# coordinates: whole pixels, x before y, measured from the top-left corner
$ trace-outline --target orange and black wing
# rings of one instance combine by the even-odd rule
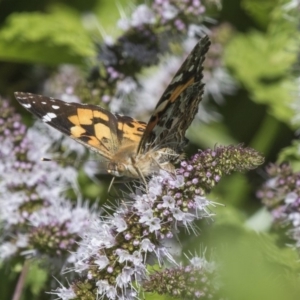
[[[111,113],[101,107],[93,105],[65,102],[57,99],[29,93],[16,92],[15,96],[22,106],[46,123],[63,133],[102,155],[109,160],[118,150],[122,143],[126,142],[139,143],[143,134],[146,125],[144,122],[140,122],[129,117]]]
[[[184,62],[159,100],[153,113],[148,123],[144,134],[138,148],[138,153],[144,153],[152,149],[156,150],[167,147],[172,149],[180,153],[188,141],[185,137],[185,133],[193,120],[198,110],[199,103],[202,98],[204,86],[202,82],[203,72],[203,63],[210,44],[209,38],[205,35],[196,45]]]

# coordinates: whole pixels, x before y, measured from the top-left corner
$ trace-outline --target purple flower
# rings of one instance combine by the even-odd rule
[[[267,167],[267,171],[269,178],[257,193],[257,197],[261,199],[263,203],[270,211],[273,218],[274,225],[279,224],[286,228],[289,236],[295,240],[295,246],[299,248],[300,242],[300,237],[298,233],[300,226],[300,215],[299,211],[300,207],[300,192],[298,183],[300,179],[300,172],[294,172],[291,166],[287,164],[283,164],[279,165],[275,164],[271,164]]]

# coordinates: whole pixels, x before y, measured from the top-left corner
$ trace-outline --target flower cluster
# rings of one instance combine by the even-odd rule
[[[130,195],[134,201],[128,201],[118,207],[112,216],[98,220],[92,223],[90,228],[86,233],[75,256],[77,260],[74,264],[75,271],[87,274],[85,280],[77,281],[72,286],[73,293],[79,298],[88,293],[92,293],[107,297],[109,299],[119,299],[126,295],[136,295],[135,286],[146,279],[146,270],[148,258],[154,255],[159,262],[166,258],[173,262],[172,256],[162,242],[173,237],[173,227],[182,224],[187,227],[196,219],[210,216],[206,208],[212,203],[203,197],[199,198],[195,197],[194,207],[187,207],[187,202],[173,197],[171,191],[183,188],[184,183],[181,175],[173,179],[167,174],[152,178],[148,184],[148,193],[144,194],[140,193]],[[61,296],[62,289],[56,291],[57,296]]]
[[[138,5],[132,13],[130,17],[123,17],[119,20],[118,25],[125,33],[114,41],[106,37],[105,43],[98,46],[99,50],[98,58],[103,68],[93,68],[89,77],[91,86],[97,91],[103,102],[111,102],[120,96],[129,95],[138,87],[137,75],[145,66],[156,65],[159,61],[159,55],[169,50],[169,43],[173,37],[183,36],[187,34],[191,37],[200,36],[202,32],[202,23],[205,10],[204,6],[200,0],[186,1],[162,1],[156,0],[148,5],[142,4]]]
[[[289,164],[280,164],[282,165],[272,164],[267,167],[267,172],[270,177],[258,192],[257,195],[262,201],[265,206],[270,210],[274,220],[274,224],[284,226],[289,229],[288,234],[295,240],[297,249],[300,247],[300,172],[294,172],[292,168]]]
[[[227,70],[224,65],[223,55],[224,49],[229,41],[232,34],[232,29],[229,25],[223,24],[222,25],[212,28],[210,34],[211,45],[203,65],[204,67],[203,75],[205,84],[205,92],[204,99],[207,95],[211,95],[216,102],[222,103],[224,98],[223,95],[229,95],[233,94],[236,90],[236,84],[233,79],[229,74]]]
[[[185,161],[181,162],[181,166],[177,172],[184,176],[186,184],[189,190],[201,196],[211,191],[211,190],[220,180],[223,175],[228,175],[233,172],[252,169],[263,163],[264,159],[258,152],[251,148],[245,148],[241,146],[237,146],[217,147],[213,150],[209,149],[205,151],[200,151],[192,157],[191,161]]]
[[[68,65],[61,65],[58,69],[53,75],[44,82],[43,89],[43,94],[50,95],[55,98],[58,98],[64,101],[69,102],[80,102],[81,100],[76,95],[78,94],[78,90],[83,88],[84,84],[82,78],[83,75],[79,69],[74,66]],[[81,98],[85,99],[84,92],[80,93],[84,96]]]
[[[164,172],[154,177],[147,183],[147,190],[145,194],[141,188],[135,193],[128,195],[128,199],[123,200],[112,215],[94,221],[86,231],[77,251],[73,256],[75,261],[72,270],[82,274],[82,278],[71,284],[70,288],[61,287],[53,293],[62,299],[68,299],[81,298],[87,295],[91,295],[89,299],[96,299],[96,297],[104,297],[108,299],[131,299],[137,295],[137,289],[146,281],[148,260],[153,257],[161,263],[165,259],[176,265],[173,257],[165,243],[172,238],[183,227],[196,233],[193,221],[212,216],[211,209],[215,204],[207,199],[205,195],[220,179],[223,174],[228,174],[233,171],[251,169],[262,162],[262,158],[256,151],[246,148],[229,146],[217,148],[213,151],[209,150],[197,153],[190,161],[183,162],[177,176]],[[166,270],[170,280],[172,276],[177,276],[181,273],[205,280],[209,279],[208,270],[194,263],[194,267],[178,268],[171,271]],[[207,289],[210,283],[203,284],[196,289],[195,282],[190,282],[190,288],[186,290],[187,295],[201,296],[205,293],[209,293]],[[178,289],[178,295],[183,295],[182,291]],[[169,293],[160,287],[159,291]],[[151,289],[149,283],[146,289]]]
[[[203,16],[206,10],[204,4],[203,6],[203,1],[197,0],[180,1],[176,0],[155,0],[153,4],[153,9],[157,18],[159,23],[163,26],[169,27],[169,30],[175,30],[179,32],[186,32],[188,29],[190,24],[198,24]]]
[[[70,201],[61,195],[68,186],[76,186],[76,170],[71,167],[62,167],[55,162],[49,163],[41,162],[40,159],[44,153],[40,146],[51,142],[44,142],[45,136],[34,128],[27,130],[26,126],[21,122],[20,118],[5,100],[0,100],[0,117],[1,129],[0,141],[1,145],[0,156],[1,173],[0,178],[0,213],[3,226],[3,231],[0,249],[1,260],[17,256],[22,252],[33,255],[38,253],[47,254],[52,257],[59,255],[69,256],[69,251],[77,248],[76,241],[80,240],[80,235],[84,230],[87,221],[92,213],[85,207],[79,204],[74,208]]]
[[[156,103],[170,82],[175,73],[180,67],[184,59],[199,39],[207,30],[202,23],[205,18],[205,7],[203,1],[194,1],[159,0],[144,4],[138,5],[130,17],[122,17],[118,24],[124,32],[114,41],[108,38],[104,39],[104,43],[98,45],[98,60],[89,77],[89,86],[94,90],[88,102],[98,104],[98,99],[110,107],[110,111],[127,114],[129,111],[133,117],[141,117],[148,118]],[[221,102],[224,94],[231,94],[235,89],[234,81],[221,63],[224,47],[231,31],[227,26],[213,28],[211,32],[213,38],[212,55],[208,54],[208,60],[205,65],[204,78],[206,85],[204,98],[208,98],[207,95],[211,95],[216,101]],[[145,67],[159,65],[151,77],[148,73],[146,79],[141,72]],[[210,120],[212,117],[207,114],[204,109],[202,113],[202,119]],[[145,107],[149,109],[145,112]]]
[[[26,126],[21,123],[21,119],[19,115],[15,115],[12,109],[7,101],[0,99],[0,139],[1,147],[0,151],[1,167],[1,174],[6,174],[7,171],[11,169],[22,174],[25,172],[29,172],[32,168],[32,164],[26,160],[26,154],[28,146],[28,141],[23,139],[25,135],[26,130]],[[3,187],[3,182],[1,182],[1,187]],[[15,182],[12,182],[12,186],[14,186]]]
[[[151,27],[155,30],[173,32],[173,34],[186,33],[191,24],[198,24],[202,22],[204,18],[203,16],[206,10],[205,6],[203,5],[203,1],[197,0],[177,1],[179,0],[153,0],[151,5],[141,4],[134,10],[130,18],[122,18],[119,22],[119,27],[127,31],[134,29],[146,27]]]
[[[133,117],[148,119],[151,111],[183,61],[183,57],[189,53],[203,32],[207,32],[202,24],[206,9],[203,1],[180,1],[170,0],[166,1],[153,1],[147,4],[139,4],[128,18],[121,12],[122,17],[118,23],[124,33],[115,40],[105,37],[104,42],[98,43],[98,53],[95,64],[90,70],[87,81],[80,80],[79,70],[68,66],[61,67],[58,74],[46,82],[44,93],[66,101],[80,101],[98,105],[100,100],[104,106],[109,106],[110,111],[125,114],[130,112]],[[230,94],[234,89],[235,85],[228,73],[220,63],[226,38],[223,36],[230,31],[216,28],[211,31],[213,39],[212,55],[208,54],[208,59],[205,65],[204,78],[206,85],[204,98],[209,94],[217,101],[221,101],[224,94]],[[141,73],[147,66],[159,65],[157,70],[145,78]],[[170,52],[170,45],[178,45],[178,41],[180,47],[173,47],[178,54],[168,58],[161,55]],[[202,114],[202,119],[211,119],[205,111]],[[222,41],[217,36],[223,37]]]
[[[173,298],[186,299],[213,299],[217,290],[215,277],[216,265],[207,261],[203,258],[197,257],[190,258],[190,264],[186,266],[173,267],[172,269],[168,268],[161,271],[157,271],[149,276],[149,279],[142,283],[143,289],[147,292],[155,292],[159,294],[168,295]]]

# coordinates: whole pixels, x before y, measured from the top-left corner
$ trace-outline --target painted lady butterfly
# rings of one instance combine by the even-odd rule
[[[93,105],[64,102],[56,99],[29,93],[16,92],[15,97],[25,108],[48,124],[98,153],[107,160],[107,172],[115,176],[124,176],[132,178],[143,178],[156,173],[161,169],[174,173],[174,164],[178,159],[188,141],[185,137],[185,133],[193,120],[198,110],[198,105],[202,98],[204,85],[201,81],[202,79],[203,63],[210,44],[209,38],[205,35],[196,45],[176,74],[158,102],[154,111],[148,123],[141,122],[130,117],[112,113],[98,106]]]

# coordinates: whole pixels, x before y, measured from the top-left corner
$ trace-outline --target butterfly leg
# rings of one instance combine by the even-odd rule
[[[176,177],[176,173],[174,165],[169,161],[165,161],[164,163],[160,163],[155,157],[152,157],[153,161],[157,166],[159,170],[162,170],[168,172],[173,179],[177,178]]]
[[[108,188],[108,193],[109,193],[111,189],[116,177],[114,176],[111,181]]]
[[[144,184],[146,189],[146,193],[148,193],[148,185],[145,178],[142,173],[138,167],[135,167],[137,172],[141,178]]]

